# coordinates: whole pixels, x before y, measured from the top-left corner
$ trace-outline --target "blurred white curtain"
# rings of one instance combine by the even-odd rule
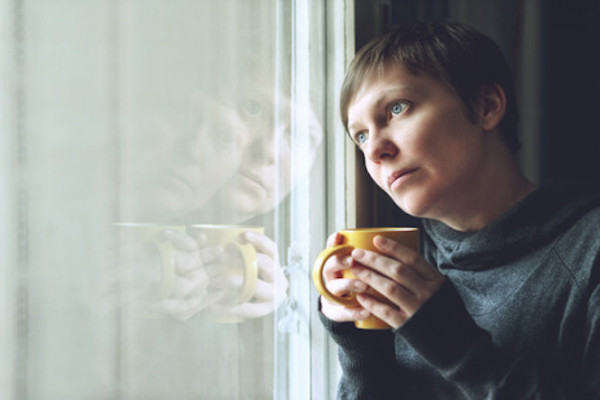
[[[344,1],[210,0],[1,0],[0,5],[0,89],[1,164],[0,299],[1,324],[0,395],[3,399],[140,399],[302,399],[327,389],[311,389],[315,376],[326,376],[326,339],[311,332],[312,295],[308,271],[312,255],[321,247],[332,220],[326,214],[324,132],[329,124],[323,115],[344,69],[338,51],[327,50],[328,43],[343,43],[345,20],[335,23],[332,11],[344,10]],[[262,231],[238,240],[250,244],[257,273],[249,298],[240,299],[248,274],[242,249],[216,241],[214,232],[191,227],[196,224],[216,226],[220,232],[231,232],[230,225],[259,226]]]

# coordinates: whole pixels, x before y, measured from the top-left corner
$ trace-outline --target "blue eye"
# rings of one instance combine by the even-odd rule
[[[360,132],[359,132],[355,135],[355,139],[358,144],[363,144],[367,141],[368,137],[368,135],[366,132],[362,131]]]
[[[240,109],[247,115],[254,117],[256,117],[260,115],[263,109],[262,105],[257,101],[253,100],[245,100],[239,103],[239,105]]]
[[[407,103],[405,102],[397,102],[392,105],[390,110],[393,115],[397,115],[401,113],[406,109],[407,105]]]

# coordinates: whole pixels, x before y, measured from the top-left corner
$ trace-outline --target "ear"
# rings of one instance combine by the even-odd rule
[[[478,101],[478,109],[481,125],[484,130],[489,131],[496,129],[504,116],[506,111],[506,96],[502,87],[498,84],[491,85],[486,85],[480,89]]]

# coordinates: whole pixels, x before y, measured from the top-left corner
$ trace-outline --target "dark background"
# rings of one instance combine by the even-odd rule
[[[435,21],[452,20],[471,24],[491,37],[499,43],[513,69],[517,86],[522,85],[531,101],[520,105],[520,135],[532,138],[524,141],[524,147],[521,152],[523,160],[535,174],[529,177],[539,184],[557,179],[585,179],[600,182],[600,0],[537,1],[521,0],[490,0],[483,2],[476,0],[357,0],[355,6],[357,49],[371,39],[401,23],[414,20]],[[361,159],[358,180],[358,207],[361,211],[357,219],[357,226],[415,225],[416,221],[399,210],[375,184],[364,174]],[[529,66],[534,69],[527,75],[521,72]],[[537,83],[531,90],[528,85],[533,79]],[[526,40],[526,30],[535,40]],[[536,54],[530,62],[528,53]]]

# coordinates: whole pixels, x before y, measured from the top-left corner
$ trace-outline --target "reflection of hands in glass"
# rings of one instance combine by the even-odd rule
[[[226,301],[215,302],[210,308],[212,312],[222,317],[243,320],[263,317],[271,313],[280,306],[287,294],[288,282],[280,266],[278,256],[276,244],[267,236],[253,231],[248,231],[243,238],[257,249],[258,279],[255,293],[252,299],[246,303],[238,304]],[[223,296],[229,291],[241,288],[241,277],[227,276],[211,282],[211,288],[214,284]]]
[[[218,299],[209,295],[209,288],[210,278],[205,266],[220,258],[223,249],[212,247],[201,247],[195,240],[185,233],[180,231],[167,231],[164,236],[173,244],[175,251],[174,265],[175,269],[174,277],[169,286],[169,291],[161,302],[162,308],[169,314],[181,320],[188,320],[199,312]]]

